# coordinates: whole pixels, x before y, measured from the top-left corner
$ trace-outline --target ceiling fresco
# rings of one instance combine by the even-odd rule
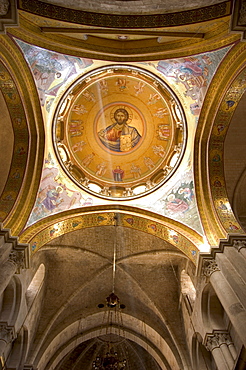
[[[193,174],[193,144],[196,127],[206,92],[216,70],[231,46],[203,54],[187,57],[150,62],[134,63],[119,65],[112,63],[70,56],[57,53],[28,44],[16,39],[32,71],[39,95],[45,124],[46,136],[45,161],[37,199],[27,225],[27,227],[47,216],[75,208],[120,203],[148,210],[163,216],[169,217],[190,227],[202,235],[203,234],[196,203]],[[126,120],[127,132],[117,132],[118,140],[109,140],[110,135],[116,135],[113,131],[121,119]],[[95,70],[99,79],[96,83]]]
[[[54,140],[59,160],[68,175],[81,187],[88,192],[97,193],[102,197],[113,199],[119,199],[134,198],[150,192],[161,186],[172,174],[178,166],[185,148],[186,126],[181,106],[170,90],[161,80],[139,68],[117,65],[96,70],[80,79],[66,92],[66,96],[62,99],[56,115],[54,130]]]

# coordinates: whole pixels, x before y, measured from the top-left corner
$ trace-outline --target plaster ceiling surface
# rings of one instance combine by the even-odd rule
[[[225,0],[205,0],[207,1],[200,0],[186,1],[180,2],[179,0],[175,0],[171,2],[167,0],[156,0],[152,1],[148,0],[102,0],[104,1],[96,0],[92,1],[94,2],[89,2],[85,0],[79,0],[75,1],[71,0],[45,0],[43,2],[57,5],[73,9],[88,11],[103,12],[107,13],[134,14],[138,14],[163,12],[175,12],[184,10],[188,10],[220,3]]]

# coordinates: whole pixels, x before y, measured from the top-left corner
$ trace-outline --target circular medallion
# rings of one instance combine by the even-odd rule
[[[164,82],[145,70],[127,66],[116,65],[95,70],[82,77],[73,84],[62,98],[56,113],[53,126],[53,139],[58,159],[70,178],[87,191],[105,198],[129,199],[141,196],[152,191],[163,184],[173,173],[179,164],[185,148],[186,126],[183,111],[177,99],[169,88]]]

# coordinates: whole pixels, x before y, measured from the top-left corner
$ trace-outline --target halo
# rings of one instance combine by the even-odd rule
[[[127,124],[131,123],[133,116],[132,110],[130,109],[128,105],[125,105],[121,104],[123,105],[119,105],[113,106],[115,107],[111,110],[110,114],[110,118],[113,123],[115,123],[114,118],[115,111],[119,109],[124,109],[128,112],[129,118],[128,116]]]

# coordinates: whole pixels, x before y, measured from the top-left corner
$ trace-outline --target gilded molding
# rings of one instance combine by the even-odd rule
[[[239,74],[244,67],[246,50],[246,46],[243,42],[236,45],[231,49],[218,69],[207,93],[199,120],[195,140],[195,155],[194,160],[195,172],[195,180],[197,192],[197,200],[200,213],[206,236],[210,244],[214,245],[218,244],[219,240],[225,238],[228,233],[244,233],[238,224],[231,210],[227,215],[227,219],[225,221],[223,210],[219,208],[220,202],[228,202],[225,186],[224,173],[220,171],[219,175],[212,175],[211,171],[212,167],[218,165],[217,157],[222,163],[223,151],[223,145],[226,129],[222,136],[220,131],[218,136],[218,118],[221,113],[227,112],[228,103],[225,102],[230,94],[230,100],[234,101],[233,107],[229,107],[228,112],[232,113],[235,109],[240,98],[243,92],[242,83],[244,77]],[[241,84],[241,93],[233,91],[235,84]],[[232,114],[229,114],[225,125],[229,125],[230,119]],[[209,178],[207,174],[207,167],[209,164]],[[231,74],[232,69],[235,72]],[[211,121],[213,129],[211,129]]]
[[[203,242],[202,237],[193,230],[188,227],[183,225],[178,222],[162,216],[159,216],[147,211],[143,211],[133,207],[115,206],[105,208],[102,206],[83,208],[83,212],[79,210],[68,211],[43,219],[26,229],[20,237],[21,242],[29,242],[32,253],[36,252],[41,247],[57,237],[72,231],[90,227],[115,225],[115,218],[118,214],[119,225],[129,228],[145,232],[168,242],[177,248],[182,252],[194,263],[196,263],[199,251],[199,247]]]
[[[5,65],[3,60],[0,65],[0,88],[5,100],[9,114],[11,119],[15,142],[15,147],[13,152],[10,173],[6,182],[4,190],[0,197],[0,221],[4,221],[13,208],[20,191],[23,182],[28,158],[28,142],[29,140],[28,129],[23,105],[21,103],[21,97],[14,80]]]
[[[79,39],[76,40],[63,34],[48,34],[41,31],[40,27],[32,23],[20,13],[20,27],[9,29],[10,34],[27,42],[47,49],[51,49],[57,52],[79,57],[83,56],[88,58],[121,62],[145,61],[187,56],[189,54],[197,54],[223,47],[235,42],[240,39],[240,35],[234,34],[226,34],[229,26],[229,17],[226,17],[224,21],[220,27],[216,28],[212,31],[209,31],[205,38],[200,40],[195,38],[186,39],[182,38],[177,41],[158,43],[157,38],[145,39],[123,42],[122,41],[93,36],[89,36],[86,41]],[[141,36],[141,29],[138,34]]]
[[[168,27],[178,25],[183,25],[197,23],[197,19],[204,21],[215,19],[231,14],[231,1],[226,1],[222,3],[209,6],[197,9],[173,13],[138,15],[136,14],[132,15],[110,14],[91,12],[67,8],[35,0],[18,0],[18,8],[25,11],[45,17],[48,16],[58,20],[99,27],[134,28],[147,28]]]
[[[4,203],[1,207],[1,219],[4,223],[5,227],[11,229],[13,234],[18,235],[20,231],[24,226],[28,218],[36,198],[36,194],[39,184],[43,162],[44,140],[44,129],[39,100],[33,78],[21,52],[14,42],[7,36],[0,36],[1,49],[0,54],[3,64],[3,69],[12,83],[15,95],[7,96],[9,111],[13,111],[12,117],[13,127],[16,125],[15,140],[15,150],[9,175],[4,191],[1,197],[0,202]],[[19,182],[19,189],[11,189],[16,187]],[[3,88],[7,88],[2,79]],[[5,94],[10,95],[9,90]],[[15,202],[18,195],[18,203]],[[23,171],[19,174],[18,169]],[[21,164],[25,158],[23,165]]]

